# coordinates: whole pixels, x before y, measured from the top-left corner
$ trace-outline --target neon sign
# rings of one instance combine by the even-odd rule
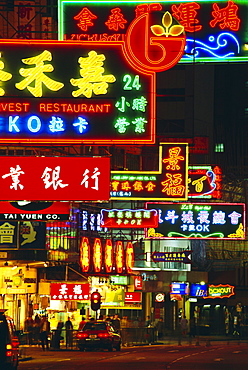
[[[88,238],[84,237],[83,237],[80,244],[80,264],[83,272],[89,272],[90,266],[90,246]]]
[[[70,283],[64,282],[62,283],[51,283],[50,286],[50,296],[51,300],[63,300],[67,301],[78,300],[89,300],[89,284],[85,283],[86,284]]]
[[[189,166],[189,198],[210,198],[221,199],[222,195],[222,171],[219,166],[200,166]]]
[[[173,199],[178,200],[186,200],[188,196],[188,145],[180,143],[161,143],[159,147],[159,171],[111,171],[111,199],[146,200],[169,200]]]
[[[101,212],[101,223],[102,227],[111,228],[138,228],[153,227],[157,227],[158,223],[158,214],[156,210],[152,210],[138,209],[134,210],[128,209],[102,209]]]
[[[182,204],[170,203],[159,203],[149,202],[145,204],[147,209],[157,209],[159,213],[159,226],[156,228],[151,228],[146,230],[146,237],[151,238],[171,238],[175,239],[179,238],[196,239],[225,239],[229,240],[234,239],[245,239],[245,204],[239,203],[186,203]]]
[[[45,201],[50,200],[59,200],[68,201],[84,199],[93,200],[109,200],[109,180],[110,162],[108,157],[87,157],[89,158],[80,157],[75,158],[67,157],[0,157],[0,178],[1,200],[41,200]]]
[[[151,258],[153,261],[154,262],[174,262],[191,263],[191,260],[188,258],[192,251],[174,252],[156,252],[156,251],[152,253]]]
[[[104,255],[104,262],[106,273],[110,273],[113,271],[114,261],[114,250],[113,246],[112,241],[111,239],[107,239],[105,244]]]
[[[1,95],[0,106],[0,117],[2,124],[0,143],[42,143],[105,144],[136,144],[155,143],[155,72],[142,68],[134,68],[132,62],[128,59],[122,42],[109,43],[104,42],[77,43],[41,40],[26,41],[1,40],[0,69]]]
[[[100,274],[104,273],[113,274],[131,274],[134,262],[134,249],[132,243],[128,242],[125,249],[122,241],[116,241],[115,246],[112,240],[110,239],[103,241],[99,238],[95,238],[92,244],[92,248],[88,237],[83,237],[80,244],[80,252],[79,259],[81,268],[84,273],[91,273]],[[102,247],[104,242],[104,248]]]
[[[220,285],[209,285],[208,288],[208,296],[203,296],[204,299],[211,298],[215,299],[216,298],[228,298],[234,295],[234,286],[228,284],[224,285],[222,284],[218,284]]]
[[[93,262],[94,272],[98,273],[101,272],[102,266],[102,257],[103,251],[101,241],[99,238],[96,238],[94,242],[93,249]]]
[[[128,39],[128,34],[134,21],[141,22],[136,20],[144,14],[152,14],[156,11],[163,13],[169,12],[184,28],[186,33],[186,43],[185,52],[179,63],[186,63],[194,61],[215,62],[232,61],[230,62],[247,61],[248,56],[243,46],[247,41],[247,24],[246,20],[247,10],[247,3],[242,0],[202,0],[194,1],[184,0],[180,1],[176,0],[172,0],[155,2],[151,0],[146,1],[145,4],[142,0],[132,1],[116,1],[106,2],[94,0],[87,1],[59,0],[58,4],[59,10],[59,39],[64,40],[105,41],[113,42],[120,40]],[[74,19],[82,10],[92,12],[84,19],[81,17],[84,23],[91,23],[90,27],[82,29],[78,24],[78,20]],[[152,23],[154,35],[158,35],[166,34],[167,30],[163,31],[164,26],[162,21]],[[140,43],[143,43],[143,38],[140,34]]]

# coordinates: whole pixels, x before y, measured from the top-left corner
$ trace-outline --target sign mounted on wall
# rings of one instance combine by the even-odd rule
[[[158,171],[111,171],[111,199],[114,200],[182,200],[188,200],[188,144],[180,143],[160,143],[159,150],[159,156]]]
[[[158,215],[157,210],[135,209],[137,210],[127,209],[101,209],[101,226],[108,228],[137,228],[158,227]]]
[[[208,294],[207,296],[203,296],[204,299],[211,298],[228,298],[234,295],[235,294],[234,289],[235,287],[231,285],[227,284],[226,285],[220,284],[218,285],[209,285],[208,288]]]
[[[110,161],[109,157],[14,157],[6,156],[0,158],[0,200],[24,200],[60,200],[64,201],[83,200],[109,200],[109,183]]]
[[[186,35],[186,44],[185,53],[180,62],[185,63],[194,61],[215,62],[221,62],[226,61],[231,62],[248,61],[248,54],[244,47],[247,40],[247,27],[248,5],[246,1],[242,0],[201,0],[195,1],[181,0],[170,0],[155,2],[151,0],[144,1],[140,0],[132,1],[106,1],[92,0],[86,1],[58,0],[59,14],[59,40],[79,40],[88,41],[92,40],[101,41],[107,40],[111,42],[128,38],[128,31],[132,22],[143,14],[148,14],[152,15],[154,11],[169,12],[176,18],[185,29]],[[160,24],[160,27],[156,29],[157,33],[166,33],[168,29],[165,27],[166,31],[161,28],[167,24]],[[145,39],[147,35],[140,33],[140,45]]]
[[[145,207],[148,209],[157,209],[159,213],[159,227],[147,229],[146,233],[146,237],[150,238],[179,239],[177,238],[197,239],[245,239],[245,204],[241,203],[161,203],[148,202]]]
[[[42,144],[47,143],[58,144],[62,143],[71,144],[128,144],[133,143],[137,144],[154,143],[155,137],[155,74],[143,69],[137,70],[133,68],[127,60],[122,43],[76,43],[53,41],[26,41],[1,40],[1,67],[4,77],[0,77],[1,84],[0,95],[0,104],[1,132],[0,143],[33,143]]]
[[[26,41],[1,40],[0,66],[2,71],[0,77],[1,84],[0,93],[0,116],[2,123],[0,143],[37,143],[109,144],[153,144],[155,140],[155,100],[156,96],[155,73],[171,68],[179,61],[184,52],[186,38],[183,26],[168,12],[155,12],[152,17],[145,13],[132,21],[124,40],[112,42],[106,40],[95,40],[73,42],[44,40]],[[94,16],[86,7],[79,13],[77,20],[83,29],[89,27]]]

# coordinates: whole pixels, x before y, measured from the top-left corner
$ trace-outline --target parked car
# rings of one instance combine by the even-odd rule
[[[13,319],[5,315],[5,310],[0,308],[0,368],[4,370],[16,370],[18,366],[19,346],[19,341],[17,335],[16,337],[16,332],[14,324]]]
[[[86,349],[97,349],[95,348],[103,349],[107,349],[112,352],[114,347],[117,351],[121,351],[121,336],[113,327],[109,322],[101,321],[96,321],[94,322],[88,322],[84,325],[83,329],[78,332],[76,336],[77,336],[77,342],[78,348],[82,351]]]

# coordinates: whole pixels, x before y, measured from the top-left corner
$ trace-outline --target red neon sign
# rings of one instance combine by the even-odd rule
[[[234,286],[228,284],[224,285],[222,284],[218,284],[220,285],[209,285],[208,288],[208,296],[203,296],[204,299],[211,298],[213,299],[218,298],[228,298],[234,295]]]
[[[89,284],[87,283],[83,284],[73,283],[62,282],[64,283],[51,283],[50,286],[50,296],[51,300],[63,300],[67,301],[78,300],[88,300],[89,298]]]
[[[134,248],[132,242],[128,242],[126,248],[126,267],[127,273],[131,273],[134,266]]]
[[[103,253],[101,241],[99,238],[96,238],[94,242],[93,249],[93,262],[94,272],[98,273],[101,272],[102,266],[102,251]]]
[[[79,258],[81,267],[83,272],[89,272],[90,268],[90,247],[89,240],[87,237],[83,237],[81,241],[80,248],[80,256]]]
[[[114,250],[112,240],[108,239],[107,239],[105,244],[104,257],[104,262],[106,273],[110,273],[113,271],[114,259]]]
[[[125,303],[140,303],[142,300],[142,296],[141,292],[125,292]]]
[[[116,246],[115,255],[116,253],[116,272],[119,274],[123,273],[124,265],[124,251],[123,242],[121,241],[117,241]]]
[[[0,160],[0,188],[1,192],[0,197],[1,200],[42,200],[46,201],[51,200],[60,200],[64,201],[81,200],[109,200],[109,182],[110,160],[106,157],[15,157],[2,157]]]

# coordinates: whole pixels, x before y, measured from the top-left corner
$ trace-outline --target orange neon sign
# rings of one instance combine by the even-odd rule
[[[90,268],[90,247],[89,240],[87,237],[83,237],[80,244],[80,259],[79,257],[81,267],[83,272],[89,272]]]
[[[102,266],[102,247],[101,240],[98,238],[96,238],[94,242],[93,249],[93,262],[94,272],[98,273],[101,272]]]

